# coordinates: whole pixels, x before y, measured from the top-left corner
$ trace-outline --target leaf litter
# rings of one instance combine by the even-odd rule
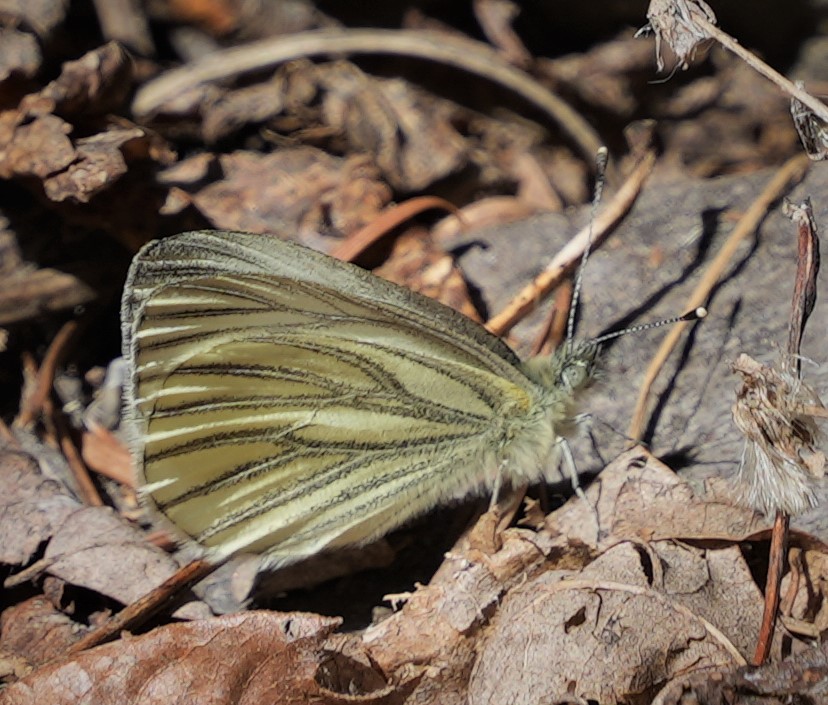
[[[163,625],[80,654],[67,655],[70,645],[110,612],[144,594],[176,569],[174,561],[136,528],[131,489],[103,482],[125,520],[108,508],[84,506],[43,413],[1,455],[4,495],[0,500],[0,544],[8,578],[0,630],[0,668],[11,684],[0,694],[0,702],[286,702],[556,702],[588,697],[604,702],[670,702],[690,688],[713,697],[721,685],[765,693],[817,692],[799,674],[824,668],[820,650],[806,647],[824,625],[825,546],[815,537],[793,532],[789,572],[782,587],[785,633],[772,644],[775,663],[757,672],[744,671],[761,617],[761,549],[768,536],[769,522],[733,504],[733,489],[724,481],[687,482],[639,449],[608,466],[586,492],[596,512],[573,500],[528,528],[515,528],[452,550],[430,584],[399,596],[400,609],[362,631],[335,632],[341,620],[306,613],[262,611]],[[35,216],[10,210],[2,232],[23,243],[24,257],[10,248],[0,294],[5,326],[119,292],[80,271],[64,275],[65,251],[83,255],[91,269],[122,270],[128,257],[112,259],[102,240],[133,248],[152,237],[197,226],[291,233],[328,250],[384,211],[394,199],[435,189],[473,214],[491,197],[495,219],[564,208],[583,197],[588,166],[580,162],[587,141],[554,102],[537,103],[562,119],[559,141],[515,111],[494,116],[343,60],[313,63],[301,56],[257,80],[193,85],[150,121],[126,106],[128,91],[155,70],[149,57],[126,60],[122,49],[101,40],[99,48],[63,65],[54,81],[37,86],[41,57],[30,39],[48,42],[65,17],[34,5],[9,44],[0,80],[20,96],[0,113],[0,173]],[[717,174],[771,164],[797,140],[766,88],[747,83],[731,59],[713,55],[712,74],[661,102],[664,173]],[[584,54],[539,61],[535,78],[499,69],[497,81],[527,98],[544,76],[563,82],[587,105],[617,117],[642,110],[635,71],[652,69],[626,34]],[[420,284],[473,308],[462,279],[423,227],[409,231],[387,269],[426,271]],[[520,65],[532,56],[508,30],[508,13],[484,22],[489,39]],[[117,426],[86,432],[84,454],[94,465],[124,463],[102,445],[119,442]],[[442,43],[486,55],[489,47],[449,31]],[[204,23],[225,33],[245,20],[229,11]],[[682,64],[700,59],[692,36],[678,54]],[[248,597],[249,577],[225,607],[236,610]],[[705,131],[728,135],[717,144],[692,128],[708,120]],[[189,596],[189,607],[204,616],[211,608]],[[392,543],[378,552],[376,566],[393,556]],[[335,30],[326,41],[341,43],[349,31]],[[19,331],[13,328],[12,351],[20,352]],[[100,239],[89,242],[81,232],[94,229]],[[472,188],[457,175],[476,173]],[[61,400],[67,410],[80,401],[70,396]],[[408,18],[418,33],[430,26]],[[33,441],[32,427],[47,439]]]

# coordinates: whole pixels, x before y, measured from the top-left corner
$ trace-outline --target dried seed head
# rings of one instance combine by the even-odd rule
[[[798,99],[791,97],[790,110],[794,124],[804,148],[809,157],[816,162],[828,158],[828,126],[824,121]],[[803,81],[796,81],[796,87],[804,89]]]
[[[693,59],[698,46],[710,40],[708,32],[698,21],[703,19],[711,24],[716,24],[716,16],[712,9],[702,0],[651,0],[647,13],[649,24],[640,30],[636,36],[651,32],[655,33],[657,66],[660,71],[664,69],[664,54],[662,42],[674,52],[678,65],[685,70]]]
[[[787,370],[780,371],[760,363],[742,353],[733,364],[732,369],[743,377],[732,411],[734,421],[746,438],[739,471],[739,484],[745,503],[768,516],[773,516],[778,510],[790,515],[803,513],[817,504],[816,486],[825,473],[825,454],[818,449],[823,437],[807,407],[823,407],[815,391]]]

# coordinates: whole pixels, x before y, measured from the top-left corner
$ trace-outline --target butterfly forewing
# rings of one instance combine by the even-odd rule
[[[474,491],[497,474],[498,451],[530,417],[540,390],[517,369],[517,357],[499,340],[452,310],[325,256],[271,238],[235,233],[191,233],[145,247],[132,266],[124,299],[125,350],[134,371],[128,408],[136,425],[136,453],[152,503],[180,530],[222,556],[243,550],[264,552],[271,566],[289,563],[328,547],[357,543],[379,536],[442,500]]]

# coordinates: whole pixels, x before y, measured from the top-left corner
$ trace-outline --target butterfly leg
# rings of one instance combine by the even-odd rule
[[[596,530],[600,533],[600,524],[597,509],[588,499],[580,485],[575,462],[570,446],[565,438],[561,437],[558,440],[561,450],[563,467],[570,480],[573,491],[588,507],[595,520],[596,526]]]
[[[493,480],[490,501],[488,511],[493,511],[497,505],[499,500],[500,491],[502,487],[502,479],[503,475],[501,467],[498,469]]]

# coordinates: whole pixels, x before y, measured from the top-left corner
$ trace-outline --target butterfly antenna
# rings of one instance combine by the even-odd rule
[[[594,346],[599,346],[608,341],[631,333],[636,333],[680,322],[697,321],[707,317],[707,309],[703,307],[699,307],[680,316],[631,327],[603,335],[590,341]]]
[[[574,280],[573,293],[567,322],[566,341],[567,348],[571,351],[574,341],[574,331],[577,312],[582,287],[584,270],[591,251],[593,239],[593,227],[605,183],[606,170],[608,161],[608,148],[601,146],[596,155],[596,177],[589,222],[589,226],[587,242]]]

